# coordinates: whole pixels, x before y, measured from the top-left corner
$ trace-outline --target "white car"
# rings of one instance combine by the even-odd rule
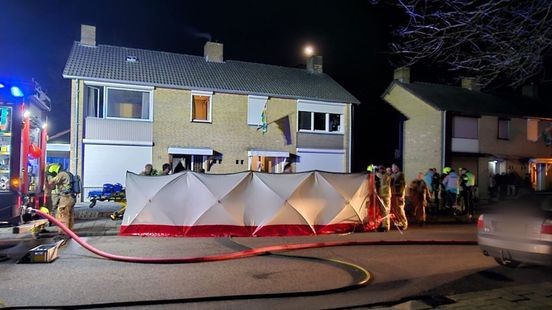
[[[500,206],[500,210],[496,210],[480,215],[477,225],[478,229],[478,244],[484,255],[494,257],[499,264],[511,267],[516,267],[521,263],[525,263],[548,266],[552,266],[552,193],[541,193],[537,192]]]

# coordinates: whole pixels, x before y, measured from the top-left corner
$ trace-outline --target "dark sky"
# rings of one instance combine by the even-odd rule
[[[324,59],[324,70],[363,103],[356,110],[355,150],[353,161],[353,171],[363,170],[368,162],[391,164],[398,139],[398,113],[383,102],[379,97],[392,80],[392,68],[387,59],[389,34],[400,15],[386,7],[372,5],[369,0],[353,1],[170,1],[159,0],[145,1],[1,0],[0,5],[0,76],[12,76],[23,79],[35,78],[52,98],[52,112],[50,116],[50,135],[69,128],[70,82],[61,77],[73,41],[80,40],[80,24],[87,24],[97,26],[97,44],[122,46],[196,55],[202,55],[204,44],[208,38],[224,44],[224,58],[245,61],[293,67],[303,67],[305,62],[302,50],[306,44],[312,44]]]

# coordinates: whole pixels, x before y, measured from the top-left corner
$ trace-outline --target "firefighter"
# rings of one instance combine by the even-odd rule
[[[471,222],[473,218],[474,212],[474,202],[473,191],[475,184],[475,177],[468,168],[462,168],[461,173],[461,178],[462,194],[468,217],[468,221]]]
[[[430,195],[429,189],[424,180],[424,175],[420,171],[416,179],[412,181],[409,187],[409,197],[412,204],[413,212],[417,222],[420,226],[424,226],[426,219],[426,213],[425,208],[427,207]]]
[[[391,227],[390,225],[391,197],[391,178],[392,173],[391,168],[386,168],[381,166],[379,170],[376,174],[379,180],[379,184],[380,184],[378,193],[380,198],[382,214],[382,222],[379,230],[384,231],[389,231]]]
[[[408,227],[408,221],[405,212],[405,187],[406,187],[404,174],[400,170],[397,164],[392,164],[392,170],[391,187],[392,191],[391,202],[391,212],[395,215],[397,222],[398,220],[397,226],[401,227],[405,231]]]
[[[72,185],[72,177],[66,171],[61,168],[60,164],[54,163],[49,166],[48,170],[48,174],[50,177],[48,180],[48,185],[56,191],[59,198],[53,206],[55,210],[55,215],[58,220],[70,229],[73,229],[74,219],[73,209],[76,201]],[[63,234],[62,228],[58,228],[58,233]]]

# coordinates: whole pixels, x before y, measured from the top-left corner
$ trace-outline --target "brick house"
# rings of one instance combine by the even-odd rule
[[[180,163],[187,169],[198,171],[203,168],[208,173],[229,173],[247,170],[256,170],[273,173],[281,173],[289,162],[293,171],[321,170],[339,172],[349,172],[351,163],[351,123],[352,105],[360,102],[323,71],[321,56],[314,56],[307,60],[307,68],[300,69],[223,59],[223,44],[210,42],[205,43],[204,57],[96,44],[95,27],[83,25],[81,29],[81,41],[74,43],[62,76],[71,80],[71,169],[82,176],[85,193],[100,188],[103,183],[124,182],[125,171],[140,172],[146,163],[152,163],[158,171],[164,163],[170,163],[173,168]]]
[[[476,175],[480,198],[486,198],[488,193],[489,175],[515,171],[520,177],[530,176],[534,187],[551,187],[550,174],[542,173],[552,161],[552,149],[543,142],[542,133],[552,126],[552,106],[537,100],[535,88],[531,86],[523,88],[524,96],[498,96],[481,92],[472,79],[462,79],[462,87],[410,81],[410,68],[400,68],[395,71],[395,78],[381,97],[406,117],[400,126],[403,169],[408,181],[414,179],[419,171],[424,172],[429,168],[441,168],[447,166],[457,169],[463,167],[470,169]]]

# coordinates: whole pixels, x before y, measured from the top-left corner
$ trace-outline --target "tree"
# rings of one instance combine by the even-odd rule
[[[406,12],[406,23],[396,28],[394,32],[395,42],[391,43],[392,53],[397,56],[399,65],[411,66],[415,64],[436,64],[443,65],[458,76],[475,77],[482,88],[505,86],[516,88],[527,82],[544,76],[544,58],[549,51],[552,41],[552,1],[548,0],[423,0],[388,0]]]

